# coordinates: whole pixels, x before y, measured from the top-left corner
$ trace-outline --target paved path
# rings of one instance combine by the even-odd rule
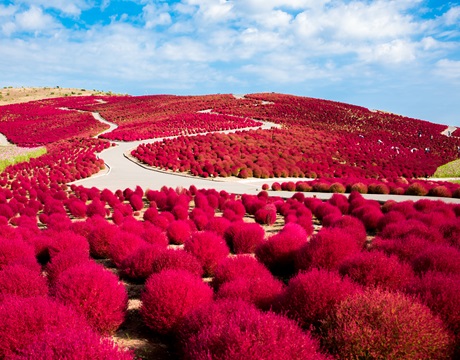
[[[442,135],[449,136],[458,128],[454,126],[448,126],[445,130],[441,132]]]
[[[73,183],[89,187],[105,188],[115,191],[119,189],[134,188],[138,185],[145,189],[159,190],[162,186],[187,188],[194,184],[197,188],[212,188],[238,194],[257,194],[265,183],[292,181],[307,181],[313,179],[305,178],[293,178],[247,179],[225,178],[208,179],[152,169],[129,157],[130,152],[142,143],[150,143],[164,140],[160,138],[130,142],[115,142],[117,146],[109,148],[98,155],[106,163],[108,170],[99,173],[89,178],[79,180]],[[398,201],[412,200],[417,202],[421,197],[414,196],[404,196],[369,194],[364,194],[365,198],[384,202],[391,199]],[[305,196],[327,199],[331,197],[332,193],[319,193],[307,192]],[[111,131],[118,126],[105,120],[97,113],[93,113],[94,118],[111,126],[104,133]],[[281,191],[277,192],[270,192],[271,195],[286,198],[292,197],[293,192]],[[442,198],[433,198],[428,199],[441,199],[446,202],[453,203],[460,203],[460,199]],[[280,126],[272,123],[265,123],[262,127],[268,129],[274,126]],[[244,129],[223,131],[227,133],[244,130]]]

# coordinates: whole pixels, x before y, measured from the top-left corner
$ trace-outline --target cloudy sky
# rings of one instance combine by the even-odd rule
[[[181,0],[171,1],[149,0],[0,0],[0,86],[55,86],[105,90],[136,95],[145,94],[186,94],[278,92],[337,100],[441,123],[460,126],[460,1],[402,0]]]

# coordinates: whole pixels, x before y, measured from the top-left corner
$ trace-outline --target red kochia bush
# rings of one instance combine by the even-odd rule
[[[386,256],[383,252],[377,251],[369,252],[365,251],[356,254],[344,260],[339,267],[340,274],[349,276],[353,281],[366,287],[374,287],[378,286],[386,290],[390,290],[395,291],[403,289],[414,277],[414,273],[409,264],[400,262],[396,256]]]
[[[367,237],[366,230],[363,223],[355,217],[347,215],[345,215],[333,221],[330,225],[330,227],[335,228],[341,229],[349,233],[355,239],[358,244],[362,244],[364,246]]]
[[[136,280],[143,280],[147,278],[153,273],[153,264],[158,257],[160,256],[161,252],[166,251],[164,247],[149,244],[145,244],[129,255],[123,260],[119,269],[123,275]]]
[[[414,270],[418,273],[423,273],[429,271],[437,271],[445,273],[456,274],[460,275],[460,251],[453,247],[440,245],[430,245],[426,249],[413,259],[412,264]]]
[[[184,317],[188,313],[193,310],[204,304],[212,303],[213,294],[211,288],[203,282],[201,278],[184,270],[166,270],[156,274],[153,274],[148,278],[141,298],[142,302],[141,314],[146,325],[157,333],[164,334],[168,334],[177,332],[178,326]]]
[[[215,273],[212,282],[213,288],[218,289],[223,283],[243,277],[249,279],[266,278],[270,278],[273,276],[267,268],[253,257],[248,255],[239,255],[232,257],[228,257],[222,260],[215,269]]]
[[[338,273],[325,270],[312,269],[312,271],[301,273],[290,280],[279,300],[279,303],[275,306],[276,310],[286,314],[289,317],[295,320],[303,327],[308,329],[312,325],[316,330],[322,321],[328,316],[334,313],[339,303],[362,289],[353,283],[346,277],[342,279]]]
[[[90,246],[90,252],[93,257],[100,258],[108,258],[110,255],[110,246],[114,240],[117,238],[119,231],[118,227],[114,225],[109,223],[103,218],[99,218],[94,222],[92,231],[89,234],[87,238]]]
[[[67,249],[53,257],[50,262],[46,265],[46,270],[48,279],[50,283],[53,283],[62,272],[73,266],[92,261],[86,251],[70,249]]]
[[[420,278],[414,278],[413,282],[408,285],[406,289],[406,293],[416,296],[436,314],[440,316],[455,336],[456,340],[456,352],[460,355],[460,276],[455,276],[448,274],[433,272],[429,272]]]
[[[268,310],[283,290],[283,283],[272,276],[249,278],[242,276],[233,280],[223,283],[216,294],[217,298],[240,299],[252,303],[259,308],[263,310]]]
[[[24,297],[43,296],[47,296],[48,292],[48,286],[46,280],[39,272],[31,270],[22,265],[17,264],[4,267],[0,272],[0,302],[5,296],[14,295]]]
[[[291,223],[287,223],[280,232],[272,236],[266,241],[260,244],[255,251],[256,258],[258,259],[273,272],[277,274],[289,274],[293,272],[294,268],[294,260],[296,252],[307,242],[307,234],[304,228],[297,224]]]
[[[49,253],[51,258],[55,256],[61,252],[68,250],[66,249],[77,250],[85,252],[89,255],[90,251],[90,247],[86,238],[71,231],[66,231],[62,232],[58,232],[49,234],[53,241],[49,247]]]
[[[39,269],[39,265],[35,258],[35,253],[34,248],[30,245],[19,239],[8,239],[0,237],[0,271],[5,266],[15,264],[27,264],[29,268],[33,269]]]
[[[165,249],[155,258],[152,264],[152,273],[158,273],[164,270],[185,270],[200,277],[203,275],[203,268],[199,260],[193,255],[183,250],[179,249]]]
[[[231,224],[226,230],[224,236],[227,242],[232,249],[236,254],[251,253],[255,251],[256,247],[264,241],[265,232],[262,226],[258,224],[254,223],[246,223],[242,221],[238,221]]]
[[[216,267],[220,260],[226,258],[229,254],[229,249],[222,237],[211,231],[195,232],[185,243],[184,250],[196,256],[202,265],[205,275],[209,276],[213,276]]]
[[[297,253],[295,259],[295,265],[298,270],[307,270],[311,268],[323,268],[329,270],[337,269],[340,263],[349,256],[360,251],[362,245],[357,242],[353,235],[349,234],[346,230],[337,228],[322,228],[316,235],[311,238],[310,242],[304,245]]]
[[[451,355],[452,341],[450,336],[441,320],[432,314],[429,308],[400,293],[392,293],[383,291],[379,289],[374,289],[363,293],[357,293],[340,303],[335,313],[325,325],[325,346],[339,358],[344,359],[371,358],[376,359],[449,359]]]
[[[111,339],[101,337],[89,329],[85,331],[70,329],[65,329],[58,331],[49,331],[32,339],[31,343],[27,344],[25,347],[18,350],[17,354],[7,357],[8,360],[58,360],[62,359],[71,360],[91,359],[106,360],[130,360],[134,359],[134,355],[131,351],[127,351],[119,348]]]
[[[257,310],[248,310],[241,312],[236,311],[223,317],[222,321],[216,321],[202,328],[186,340],[184,348],[184,359],[191,360],[217,359],[224,360],[262,359],[270,360],[281,359],[312,359],[319,360],[326,358],[318,352],[318,345],[308,333],[302,331],[295,322],[282,316],[270,312],[264,313]]]
[[[135,234],[123,231],[119,231],[116,237],[112,241],[109,248],[110,252],[110,257],[118,268],[121,266],[123,260],[142,246],[147,243],[139,236]]]
[[[274,204],[267,204],[255,212],[254,217],[255,215],[255,221],[260,224],[272,225],[275,223],[276,219],[276,208]]]
[[[212,231],[216,232],[219,236],[224,236],[225,233],[227,229],[232,223],[227,219],[223,217],[214,217],[209,220],[204,229],[205,230]]]
[[[34,338],[48,331],[62,331],[68,329],[76,329],[81,332],[88,327],[86,321],[72,309],[47,297],[32,297],[28,298],[14,297],[9,297],[4,299],[0,304],[0,346],[0,358],[12,355],[31,343]]]
[[[134,211],[140,211],[142,208],[143,210],[144,204],[142,198],[143,197],[135,193],[131,195],[129,199],[129,202],[132,207]]]
[[[184,244],[186,240],[190,237],[191,233],[191,229],[188,221],[182,220],[175,220],[169,224],[166,230],[166,233],[170,243],[178,245]]]
[[[124,320],[126,312],[128,299],[126,289],[114,274],[95,263],[84,263],[70,268],[60,274],[53,287],[52,292],[57,299],[66,305],[71,306],[78,312],[84,316],[92,327],[102,334],[110,334],[117,330]]]

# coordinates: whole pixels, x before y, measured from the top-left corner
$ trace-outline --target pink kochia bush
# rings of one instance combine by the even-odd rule
[[[296,252],[307,243],[307,233],[303,227],[294,223],[287,223],[280,232],[272,236],[266,241],[260,244],[256,249],[255,254],[257,259],[270,269],[273,273],[280,274],[291,274],[294,270],[294,261]]]
[[[241,278],[241,277],[249,279],[260,279],[270,278],[273,276],[268,269],[254,257],[247,255],[236,255],[238,256],[228,257],[222,260],[218,265],[215,270],[214,276],[212,280],[212,284],[215,289],[217,289],[223,284],[230,281]]]
[[[58,302],[46,297],[33,297],[27,298],[13,297],[9,297],[4,299],[0,304],[0,337],[2,340],[0,343],[0,358],[4,358],[12,355],[31,343],[33,339],[42,334],[49,331],[64,331],[68,329],[75,329],[79,331],[85,330],[89,327],[83,317],[78,314],[72,309]]]
[[[131,279],[136,280],[144,280],[150,276],[153,272],[153,265],[156,260],[162,252],[166,251],[166,249],[160,246],[148,244],[144,244],[135,251],[129,255],[123,260],[119,269],[123,275]]]
[[[220,287],[216,295],[218,299],[222,298],[233,299],[240,299],[252,303],[257,307],[263,310],[268,310],[281,293],[284,287],[282,282],[276,279],[270,274],[272,276],[249,278],[242,276],[233,280],[223,283]]]
[[[357,293],[340,303],[336,311],[324,325],[324,346],[339,358],[344,359],[372,358],[377,359],[449,359],[452,353],[452,339],[443,322],[437,317],[433,315],[429,308],[400,293],[386,292],[380,289],[375,289],[362,293]]]
[[[5,296],[14,295],[24,297],[43,296],[47,296],[48,292],[48,286],[45,278],[38,272],[30,269],[22,265],[17,264],[4,267],[0,272],[0,302]]]
[[[253,253],[258,245],[260,245],[264,240],[265,232],[262,226],[258,224],[254,223],[246,223],[242,221],[236,221],[231,224],[226,230],[224,236],[228,244],[235,254]]]
[[[191,236],[191,230],[189,222],[184,220],[177,220],[170,223],[166,229],[166,233],[170,243],[178,245],[184,244],[186,240]]]
[[[361,241],[357,242],[355,237],[344,229],[336,228],[323,228],[315,235],[310,240],[310,242],[305,244],[297,253],[295,259],[296,270],[308,270],[311,268],[323,268],[329,270],[337,269],[341,262],[348,257],[360,251],[363,246]]]
[[[414,272],[409,264],[400,262],[396,256],[386,256],[383,252],[377,251],[370,252],[364,251],[356,254],[346,259],[340,264],[339,271],[341,275],[350,277],[353,281],[366,287],[374,287],[378,286],[384,289],[396,291],[404,288],[407,284],[413,280],[414,276]]]
[[[440,272],[460,275],[460,251],[453,247],[440,245],[430,245],[416,257],[413,259],[412,264],[414,270],[418,273],[424,273],[428,271],[438,271]]]
[[[142,302],[141,314],[146,325],[154,331],[161,334],[169,334],[177,332],[179,324],[187,314],[202,305],[211,303],[213,295],[212,290],[208,285],[203,282],[201,278],[184,270],[166,270],[159,273],[153,274],[148,278],[141,298]]]
[[[361,291],[360,287],[350,281],[347,277],[343,278],[336,272],[332,272],[325,270],[314,269],[308,272],[300,273],[290,280],[274,309],[297,321],[302,327],[307,329],[312,327],[317,330],[323,320],[335,312],[335,310],[339,303],[355,293]]]
[[[123,284],[118,280],[117,276],[96,263],[85,263],[70,268],[59,275],[52,289],[52,292],[56,298],[63,303],[72,307],[86,318],[89,324],[96,330],[102,334],[111,334],[116,331],[124,320],[126,312],[128,298],[126,290]]]
[[[204,272],[201,264],[199,260],[193,255],[183,250],[179,249],[175,250],[169,248],[162,251],[156,256],[151,265],[152,273],[158,273],[164,270],[185,270],[200,277],[202,276]]]
[[[53,257],[50,262],[48,262],[45,268],[47,273],[47,277],[50,283],[54,283],[58,276],[64,271],[73,266],[92,261],[86,251],[67,249]]]
[[[227,310],[226,306],[232,303],[221,302],[210,308],[203,310],[187,321],[192,322],[203,324],[194,332],[190,332],[191,336],[183,338],[183,345],[184,359],[191,360],[219,359],[224,360],[261,359],[274,360],[279,359],[306,360],[318,360],[327,359],[318,350],[318,345],[309,333],[305,332],[293,321],[282,316],[270,312],[264,313],[253,308],[241,306],[238,308],[231,306],[232,311]]]
[[[209,276],[213,276],[215,269],[220,261],[229,255],[229,249],[222,237],[211,231],[205,231],[201,232],[195,232],[185,243],[184,250],[194,255],[200,262],[203,268],[205,275]]]
[[[32,339],[31,343],[27,344],[25,347],[18,350],[17,354],[7,357],[8,360],[57,360],[61,359],[72,360],[90,359],[109,360],[130,360],[134,359],[134,355],[131,351],[127,351],[120,348],[110,339],[104,338],[89,329],[83,331],[70,328],[57,331],[48,331]]]

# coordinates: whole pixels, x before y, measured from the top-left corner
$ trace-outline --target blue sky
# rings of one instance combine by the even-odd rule
[[[0,86],[55,86],[105,90],[136,95],[147,94],[187,94],[277,92],[342,101],[440,123],[460,126],[460,1],[384,0],[339,1],[335,0],[181,0],[172,1],[150,0],[0,0]]]

